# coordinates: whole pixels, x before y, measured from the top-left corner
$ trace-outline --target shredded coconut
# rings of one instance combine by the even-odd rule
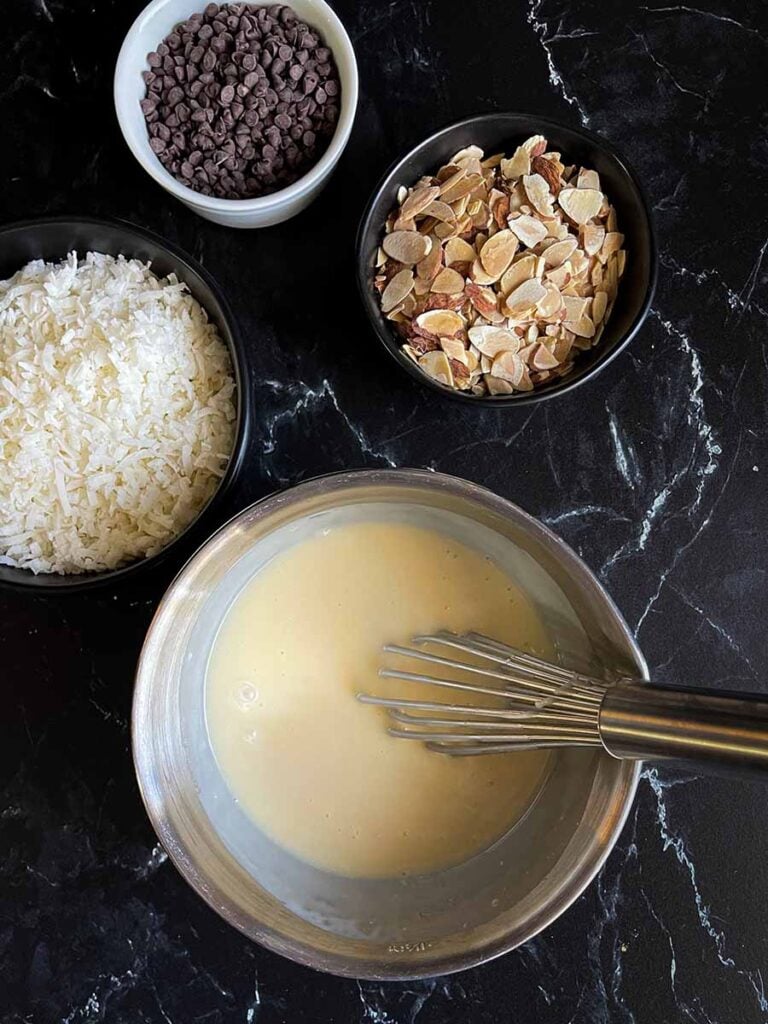
[[[175,274],[160,280],[140,261],[90,252],[80,261],[74,252],[58,265],[35,260],[0,285],[0,563],[40,572],[72,573],[110,569],[159,552],[194,519],[216,489],[232,451],[235,418],[234,379],[228,350],[202,308]]]

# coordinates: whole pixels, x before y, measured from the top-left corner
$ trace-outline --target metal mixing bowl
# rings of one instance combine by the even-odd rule
[[[374,979],[419,978],[461,970],[502,954],[540,932],[575,900],[599,869],[619,835],[634,797],[639,767],[586,749],[557,752],[545,784],[523,819],[490,849],[455,867],[425,876],[370,880],[339,877],[306,864],[278,846],[248,820],[230,794],[218,770],[206,733],[204,698],[206,663],[215,635],[235,595],[261,565],[309,533],[349,517],[429,518],[435,525],[484,551],[522,583],[544,620],[588,670],[610,677],[625,673],[647,678],[646,666],[626,624],[592,573],[555,535],[511,503],[474,484],[420,470],[352,472],[315,479],[250,506],[213,535],[184,568],[166,594],[151,625],[139,662],[133,713],[134,758],[142,796],[160,840],[187,881],[226,920],[256,941],[305,965],[342,975]]]

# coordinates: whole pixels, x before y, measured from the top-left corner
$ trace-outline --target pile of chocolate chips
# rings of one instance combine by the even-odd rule
[[[169,172],[185,185],[205,195],[231,199],[252,198],[282,189],[304,175],[321,157],[334,133],[340,110],[340,82],[331,50],[324,46],[318,32],[300,20],[289,6],[256,7],[242,2],[220,6],[211,2],[202,13],[195,13],[178,25],[147,59],[151,70],[143,72],[148,91],[141,104],[148,126],[151,147]]]

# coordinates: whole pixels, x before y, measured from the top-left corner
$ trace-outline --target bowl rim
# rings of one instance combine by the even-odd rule
[[[631,165],[615,146],[601,135],[581,126],[574,126],[551,118],[520,111],[498,111],[470,116],[443,126],[400,155],[389,165],[376,184],[366,205],[358,226],[355,244],[356,274],[359,294],[368,320],[387,353],[415,381],[446,399],[484,408],[513,408],[553,399],[566,394],[595,377],[623,352],[638,333],[650,310],[658,281],[658,248],[652,211],[645,192]],[[533,122],[532,127],[565,130],[581,137],[585,142],[603,150],[619,168],[635,191],[639,206],[644,216],[648,245],[649,270],[645,296],[629,328],[610,352],[573,380],[561,380],[551,389],[499,396],[474,395],[441,385],[429,377],[401,353],[393,333],[386,328],[377,310],[375,316],[371,303],[370,283],[363,253],[363,243],[371,227],[374,207],[387,182],[405,162],[420,150],[457,129],[481,123],[494,122],[501,117]]]
[[[106,228],[115,228],[132,233],[166,253],[197,275],[210,290],[219,305],[221,316],[231,335],[232,345],[226,345],[231,355],[238,399],[236,424],[232,454],[218,485],[206,503],[185,529],[154,555],[133,561],[120,568],[66,576],[53,573],[34,574],[29,570],[18,570],[29,574],[29,578],[0,579],[0,589],[26,591],[46,598],[94,589],[131,578],[140,571],[158,567],[176,552],[177,546],[202,525],[204,519],[220,505],[242,470],[253,421],[253,399],[248,384],[248,367],[241,331],[224,292],[209,271],[184,249],[153,231],[120,218],[85,216],[64,214],[19,220],[0,225],[0,247],[5,235],[13,231],[24,231],[51,226],[82,225]],[[55,587],[33,581],[56,577]]]
[[[137,162],[157,183],[181,201],[208,212],[236,214],[268,213],[301,199],[330,173],[347,145],[356,114],[359,92],[359,75],[355,51],[344,24],[326,0],[308,0],[312,5],[319,8],[332,26],[337,38],[331,48],[341,47],[349,66],[349,83],[342,82],[339,116],[335,130],[326,150],[316,164],[292,184],[267,195],[236,200],[204,195],[178,182],[156,157],[150,162],[134,142],[128,127],[136,118],[126,91],[130,76],[140,72],[131,61],[129,51],[141,29],[163,9],[177,0],[152,0],[139,13],[125,35],[118,54],[113,79],[113,96],[116,115],[123,139]],[[246,0],[250,5],[263,6],[256,0]]]
[[[436,957],[425,967],[410,968],[404,963],[350,963],[343,953],[318,953],[308,944],[288,940],[254,918],[245,918],[222,896],[182,841],[166,809],[165,795],[159,789],[148,738],[152,730],[148,708],[151,678],[146,672],[145,655],[154,630],[165,626],[164,619],[178,592],[189,587],[189,575],[194,572],[196,561],[227,532],[235,532],[241,519],[256,510],[268,517],[270,504],[281,510],[331,486],[340,491],[386,482],[423,484],[430,489],[446,489],[503,516],[510,516],[569,569],[585,588],[597,596],[615,624],[641,679],[649,680],[648,666],[633,634],[610,595],[582,559],[551,529],[508,499],[479,484],[455,476],[412,468],[365,470],[346,470],[315,476],[283,490],[277,490],[248,505],[219,527],[187,561],[165,592],[151,619],[136,669],[131,717],[131,750],[141,800],[155,833],[182,878],[221,918],[251,940],[302,965],[337,976],[380,981],[413,980],[454,973],[484,964],[517,948],[547,928],[575,902],[600,871],[618,840],[633,806],[642,766],[640,762],[615,760],[617,767],[611,802],[605,813],[611,827],[601,832],[600,843],[584,858],[579,870],[562,882],[549,906],[531,917],[526,930],[479,949],[443,960]]]

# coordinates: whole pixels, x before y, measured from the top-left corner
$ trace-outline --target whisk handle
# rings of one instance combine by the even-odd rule
[[[645,760],[681,760],[713,763],[725,767],[768,770],[768,702],[756,696],[735,695],[709,691],[668,689],[646,684],[623,682],[609,688],[602,702],[599,718],[600,737],[607,751],[618,758]]]

